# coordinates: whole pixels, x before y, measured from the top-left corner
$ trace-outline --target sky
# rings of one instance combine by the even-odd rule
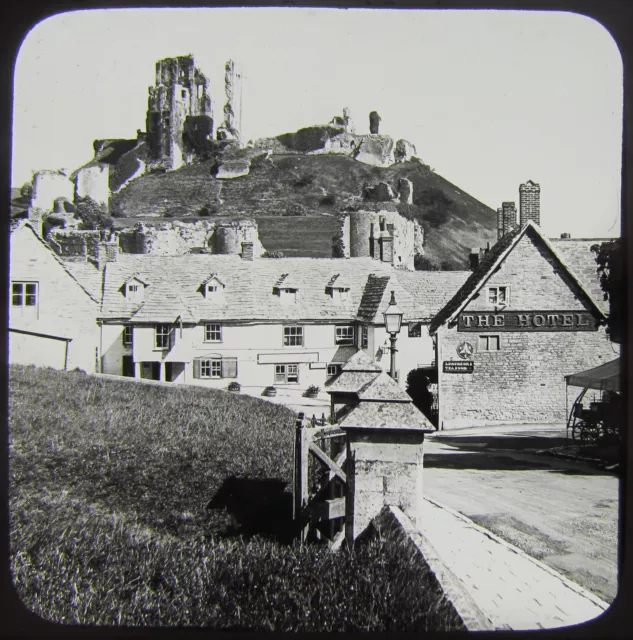
[[[242,139],[273,136],[315,124],[325,124],[348,107],[358,133],[369,133],[369,112],[375,110],[381,115],[380,133],[412,141],[420,158],[443,177],[495,210],[505,201],[519,201],[519,185],[530,179],[541,185],[541,228],[553,238],[566,231],[574,237],[614,237],[620,235],[620,204],[622,136],[622,61],[616,44],[604,27],[586,16],[561,12],[362,9],[217,8],[209,9],[87,10],[58,14],[35,25],[22,42],[15,65],[12,164],[12,186],[22,186],[38,169],[74,169],[92,159],[92,140],[103,138],[135,138],[137,129],[145,130],[148,88],[154,82],[156,60],[191,53],[209,81],[217,126],[221,121],[224,102],[224,62],[232,57],[243,72]]]

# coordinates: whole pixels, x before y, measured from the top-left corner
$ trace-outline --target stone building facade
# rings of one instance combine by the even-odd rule
[[[492,248],[478,268],[431,323],[430,333],[435,335],[438,368],[439,428],[444,429],[503,423],[566,422],[567,412],[565,376],[614,359],[614,347],[606,335],[603,323],[605,310],[603,302],[590,292],[590,288],[569,268],[568,263],[543,236],[537,226],[530,222],[504,237]]]

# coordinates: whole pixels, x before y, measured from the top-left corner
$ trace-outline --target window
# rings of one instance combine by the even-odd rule
[[[497,335],[486,335],[482,336],[479,336],[479,351],[483,352],[500,351],[500,337]]]
[[[14,282],[12,285],[12,306],[25,307],[34,307],[37,305],[38,287],[38,283]]]
[[[200,364],[201,366],[201,378],[220,378],[222,371],[222,363],[221,359],[210,359],[208,360],[202,360]]]
[[[208,358],[196,358],[193,362],[193,372],[194,378],[199,379],[237,378],[237,358],[233,357],[223,357],[217,356]]]
[[[303,327],[297,326],[285,326],[283,329],[284,346],[303,346]]]
[[[298,384],[299,380],[298,371],[298,364],[286,364],[284,365],[275,365],[275,377],[274,382],[277,384]]]
[[[294,288],[281,288],[279,292],[280,299],[282,304],[288,304],[296,302],[298,289]]]
[[[132,347],[133,343],[133,328],[130,324],[124,327],[123,334],[123,345]]]
[[[137,301],[142,298],[143,290],[144,285],[141,284],[135,281],[133,281],[126,284],[125,291],[125,297],[133,301]]]
[[[337,345],[354,345],[354,328],[351,324],[346,326],[336,326],[336,336],[335,340]]]
[[[494,305],[509,305],[509,286],[494,286],[488,288],[488,300],[489,304]]]
[[[155,340],[156,348],[161,349],[167,349],[171,347],[171,342],[173,334],[173,328],[169,325],[157,325],[156,327]]]
[[[361,347],[363,349],[368,349],[368,326],[364,325],[362,326]]]
[[[415,323],[410,323],[408,326],[408,337],[415,338],[417,338],[421,337],[421,325],[420,321]]]
[[[207,292],[210,293],[216,293],[218,290],[218,285],[210,284],[208,285],[207,286]]]
[[[187,95],[187,94],[186,90],[182,90],[181,95],[182,99],[186,99]]]
[[[213,323],[209,323],[205,325],[205,342],[222,342],[222,330],[221,324]]]
[[[339,364],[328,364],[327,367],[327,376],[329,377],[333,377],[339,374],[341,370],[341,365]]]

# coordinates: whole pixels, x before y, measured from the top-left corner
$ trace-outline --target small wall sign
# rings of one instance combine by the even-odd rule
[[[472,344],[468,342],[461,342],[456,349],[458,356],[463,359],[467,359],[471,357],[474,352],[474,348]]]
[[[443,361],[443,372],[446,373],[467,373],[465,374],[473,373],[474,369],[474,361]]]
[[[599,327],[599,322],[593,314],[587,311],[501,311],[496,313],[478,312],[463,312],[459,314],[457,330],[461,332],[478,332],[483,330],[499,332],[520,331],[538,332],[549,331],[597,331]]]

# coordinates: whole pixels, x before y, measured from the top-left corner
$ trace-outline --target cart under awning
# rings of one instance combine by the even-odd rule
[[[566,382],[568,386],[573,386],[604,391],[620,392],[620,357],[616,359],[594,368],[578,373],[565,376]]]

